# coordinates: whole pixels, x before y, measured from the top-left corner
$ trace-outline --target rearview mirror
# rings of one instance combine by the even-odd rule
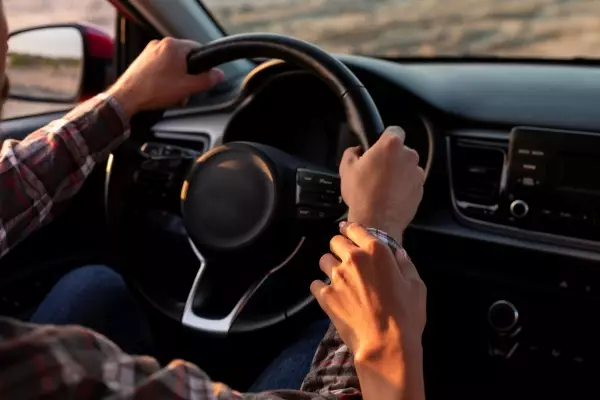
[[[82,85],[84,60],[84,42],[82,34],[77,28],[70,26],[51,26],[22,31],[14,34],[9,39],[6,69],[9,82],[9,97],[22,100],[64,103],[76,103]]]

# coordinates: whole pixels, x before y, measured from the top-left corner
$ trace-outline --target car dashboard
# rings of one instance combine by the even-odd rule
[[[600,69],[590,66],[556,62],[437,60],[389,61],[357,56],[338,56],[368,88],[386,125],[400,125],[406,132],[406,144],[416,150],[427,175],[424,196],[417,215],[404,237],[404,244],[428,287],[428,317],[424,340],[427,397],[436,399],[473,398],[588,398],[599,392],[594,378],[600,364],[600,224],[600,141],[599,137]],[[357,144],[349,131],[340,105],[321,80],[287,65],[268,63],[268,67],[258,67],[249,78],[237,81],[232,92],[222,92],[212,103],[167,111],[141,150],[151,157],[162,157],[182,152],[192,158],[224,142],[243,140],[268,144],[327,168],[337,168],[343,149]],[[161,265],[173,265],[173,253],[179,256],[172,274],[157,276],[160,288],[181,303],[180,293],[187,293],[197,270],[183,223],[170,210],[179,206],[162,204],[163,194],[151,185],[163,175],[151,168],[135,172],[135,180],[142,193],[133,211],[145,218],[139,233],[143,247],[136,254],[144,276],[150,280]],[[53,274],[46,283],[29,278],[47,266],[29,270],[22,265],[36,263],[16,251],[3,261],[7,288],[0,303],[10,306],[4,314],[22,316],[24,299],[34,289],[42,296],[57,278]],[[105,233],[83,217],[89,204],[81,202],[63,228],[84,243],[91,242],[84,233],[93,230],[98,238],[92,242],[102,244]],[[68,254],[72,247],[69,241],[58,251],[52,250],[51,231],[42,230],[25,250],[46,245],[44,264],[54,253]],[[110,179],[98,170],[86,186],[87,198],[98,199],[97,210]],[[20,121],[7,121],[2,126],[9,131]],[[22,126],[23,135],[34,129]],[[98,252],[108,254],[102,246]]]
[[[600,149],[598,109],[600,102],[600,68],[565,63],[487,62],[395,62],[356,56],[339,56],[371,93],[386,125],[399,125],[407,132],[407,144],[418,151],[421,165],[428,173],[423,202],[405,238],[405,245],[429,287],[428,324],[424,340],[426,373],[429,381],[428,397],[453,399],[458,391],[466,398],[504,398],[559,397],[562,390],[588,393],[594,388],[592,374],[600,359],[598,311],[600,307],[600,195],[597,172],[600,166]],[[207,147],[226,141],[249,140],[271,145],[331,168],[337,166],[343,149],[355,144],[345,124],[341,106],[317,77],[288,68],[285,72],[264,68],[251,97],[234,113],[199,109],[188,115],[174,112],[154,127],[154,135],[161,140],[197,140]]]

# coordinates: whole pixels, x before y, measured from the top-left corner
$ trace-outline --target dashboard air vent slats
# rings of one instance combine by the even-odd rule
[[[454,145],[452,151],[452,165],[455,197],[459,201],[467,202],[475,204],[488,205],[496,204],[500,193],[500,188],[505,157],[505,151],[503,147],[492,144],[485,144],[464,140],[458,140]]]

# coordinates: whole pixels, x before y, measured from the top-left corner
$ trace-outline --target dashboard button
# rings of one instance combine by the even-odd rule
[[[488,322],[492,328],[499,332],[508,332],[515,328],[519,320],[519,313],[516,307],[511,302],[504,300],[499,300],[491,305],[488,310]]]
[[[330,175],[325,173],[303,169],[298,169],[296,181],[299,186],[303,188],[320,191],[325,193],[334,194],[340,193],[340,178],[332,174]]]
[[[297,209],[297,217],[301,219],[314,219],[318,218],[318,213],[314,209],[306,207],[301,207]]]
[[[314,174],[308,171],[303,171],[299,170],[297,174],[297,182],[300,186],[305,187],[314,187],[314,183],[316,178]]]

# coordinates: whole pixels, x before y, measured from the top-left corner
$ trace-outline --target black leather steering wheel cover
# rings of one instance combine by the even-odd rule
[[[334,92],[339,98],[344,108],[350,128],[357,136],[364,151],[377,141],[384,129],[384,125],[375,103],[368,92],[359,80],[343,63],[320,48],[308,42],[282,35],[263,33],[229,35],[228,36],[211,42],[200,48],[191,51],[187,60],[188,74],[198,74],[222,64],[242,58],[267,58],[280,59],[298,66],[313,73],[322,79]]]

